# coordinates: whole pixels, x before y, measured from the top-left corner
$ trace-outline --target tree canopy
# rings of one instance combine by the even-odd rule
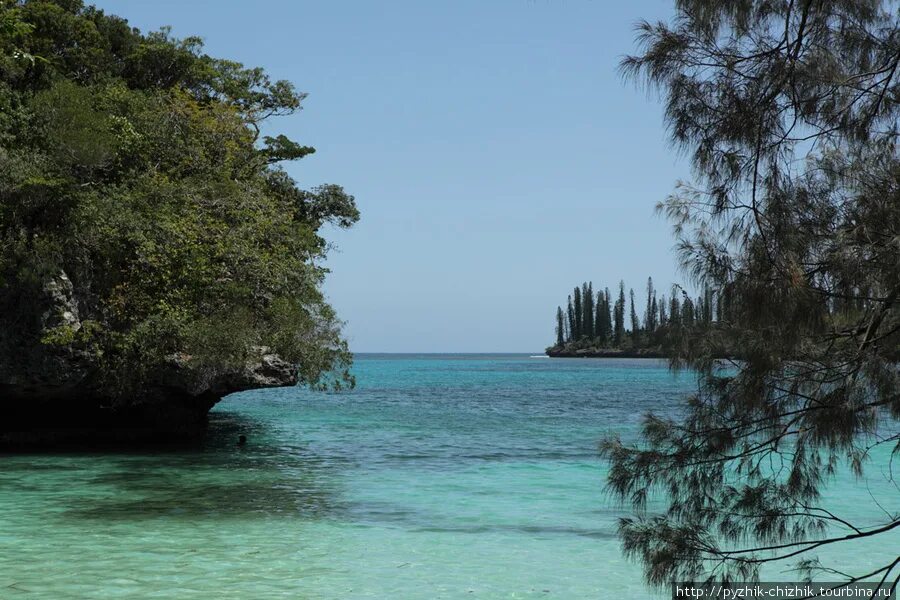
[[[897,153],[900,47],[897,3],[872,0],[740,0],[733,2],[678,0],[672,23],[641,23],[638,27],[639,54],[623,60],[623,72],[661,93],[672,143],[690,156],[695,176],[660,206],[674,224],[683,266],[696,282],[727,301],[730,310],[711,327],[686,334],[676,349],[675,365],[696,369],[702,377],[699,392],[689,400],[682,418],[647,415],[637,444],[611,437],[601,447],[611,462],[609,485],[615,494],[635,507],[637,514],[620,523],[626,552],[642,561],[652,583],[697,579],[736,580],[755,578],[766,565],[800,568],[806,575],[825,573],[852,581],[862,577],[880,579],[895,590],[900,577],[895,534],[900,525],[899,493],[892,494],[893,505],[871,507],[881,521],[860,523],[828,510],[822,492],[839,470],[884,477],[887,489],[897,490],[890,458],[900,450],[900,307],[900,157]],[[865,572],[846,572],[841,565],[825,565],[816,558],[822,548],[851,545],[858,540],[884,549],[882,562]],[[649,513],[647,499],[656,490],[665,494],[666,510]],[[741,360],[717,361],[730,348],[739,349]]]
[[[334,184],[302,189],[278,164],[302,158],[315,151],[282,135],[261,135],[272,128],[269,119],[298,112],[305,95],[285,81],[274,81],[262,70],[206,55],[200,38],[176,39],[166,30],[143,34],[122,19],[75,0],[0,0],[0,299],[6,352],[31,339],[40,328],[34,300],[47,280],[64,272],[72,282],[83,320],[76,329],[62,322],[36,342],[75,348],[103,366],[104,388],[125,390],[140,385],[141,376],[176,354],[196,365],[238,364],[252,348],[264,345],[299,366],[302,381],[322,384],[327,373],[332,383],[350,383],[348,349],[340,334],[340,323],[319,289],[326,271],[320,264],[329,248],[321,232],[325,224],[348,228],[359,218],[353,197]]]
[[[587,355],[617,351],[636,352],[646,355],[667,355],[672,353],[671,346],[681,343],[688,333],[694,333],[713,326],[716,321],[726,319],[727,299],[716,295],[708,287],[693,300],[681,286],[672,286],[670,303],[664,296],[658,298],[652,279],[648,277],[643,317],[639,316],[634,297],[634,289],[629,289],[629,320],[630,328],[626,329],[624,317],[625,297],[625,283],[620,281],[620,298],[611,306],[608,289],[594,293],[592,282],[585,282],[574,290],[575,303],[569,295],[566,310],[558,306],[556,314],[556,344],[546,350],[553,355]],[[583,318],[577,319],[576,301],[583,314]]]

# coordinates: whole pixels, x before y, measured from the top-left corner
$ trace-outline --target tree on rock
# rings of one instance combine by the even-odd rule
[[[177,379],[158,380],[161,373],[197,373],[197,382],[223,381],[222,388],[189,391],[214,401],[217,393],[247,385],[247,360],[267,353],[282,357],[301,381],[317,385],[349,385],[351,356],[341,334],[341,323],[321,292],[328,244],[321,234],[324,224],[349,227],[360,218],[353,198],[336,184],[303,188],[278,165],[310,155],[314,149],[279,134],[260,138],[260,129],[272,130],[271,118],[298,112],[305,96],[286,81],[274,81],[262,70],[206,55],[199,38],[176,39],[166,30],[143,35],[120,18],[76,1],[2,0],[0,4],[0,199],[0,386],[13,395],[29,395],[25,372],[38,365],[71,361],[70,380],[44,381],[47,394],[77,386],[80,398],[102,398],[111,411],[138,403],[151,386],[163,395]],[[73,310],[58,311],[45,308],[67,302]]]

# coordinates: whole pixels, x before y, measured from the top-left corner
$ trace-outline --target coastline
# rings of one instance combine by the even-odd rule
[[[659,359],[669,358],[666,354],[657,350],[646,349],[634,350],[602,349],[588,349],[570,350],[549,348],[544,352],[548,357],[555,358],[636,358]]]

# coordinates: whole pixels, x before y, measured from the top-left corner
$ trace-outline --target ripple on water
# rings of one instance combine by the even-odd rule
[[[157,452],[4,456],[0,469],[0,598],[350,598],[657,597],[641,584],[637,566],[624,560],[614,533],[621,511],[609,503],[603,489],[604,467],[596,455],[597,441],[610,430],[632,436],[644,410],[677,411],[677,398],[693,387],[687,375],[673,376],[660,361],[610,360],[533,360],[525,356],[454,356],[359,357],[355,369],[361,387],[351,393],[314,393],[294,388],[249,392],[228,398],[211,414],[210,437],[199,447]],[[241,433],[249,438],[245,448],[235,445]],[[853,560],[865,561],[864,549]]]

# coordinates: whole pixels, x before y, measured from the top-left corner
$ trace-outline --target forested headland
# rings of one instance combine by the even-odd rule
[[[279,165],[311,155],[315,149],[273,131],[273,118],[297,113],[305,96],[289,82],[272,80],[263,69],[205,55],[200,37],[175,38],[166,30],[142,34],[124,19],[74,0],[0,0],[0,357],[0,442],[21,433],[75,427],[89,430],[89,436],[103,435],[122,426],[181,434],[203,422],[207,410],[225,394],[242,389],[307,382],[316,385],[351,385],[350,354],[340,332],[340,322],[319,288],[327,271],[320,265],[329,247],[320,230],[327,223],[349,228],[359,217],[354,199],[336,184],[303,188]]]
[[[729,309],[730,298],[727,290],[721,293],[708,289],[693,298],[680,286],[673,286],[668,297],[658,292],[649,276],[643,294],[637,298],[633,288],[626,289],[625,281],[620,281],[613,294],[608,287],[595,290],[592,282],[585,282],[574,288],[565,305],[557,308],[555,319],[556,343],[545,351],[551,356],[616,357],[665,357],[686,331],[711,326],[714,322],[724,320]]]

